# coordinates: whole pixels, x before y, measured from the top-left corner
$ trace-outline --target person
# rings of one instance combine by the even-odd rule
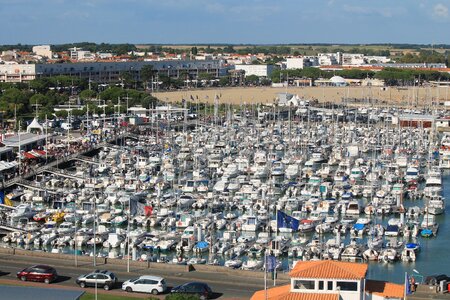
[[[411,292],[415,292],[416,288],[415,283],[415,279],[412,275],[410,278],[410,290]]]

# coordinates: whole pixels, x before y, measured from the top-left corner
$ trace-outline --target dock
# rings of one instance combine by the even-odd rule
[[[416,290],[413,294],[406,296],[406,300],[423,300],[427,299],[442,300],[449,300],[450,298],[450,293],[446,292],[446,293],[439,292],[438,290],[438,286],[427,285],[423,284],[418,284]],[[445,288],[447,288],[447,284],[446,283]]]

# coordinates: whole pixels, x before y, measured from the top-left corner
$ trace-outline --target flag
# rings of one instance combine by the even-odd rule
[[[410,278],[406,272],[405,273],[405,295],[410,295],[411,293],[411,289]]]
[[[292,217],[281,211],[277,211],[277,228],[290,228],[294,230],[298,230],[299,224],[299,220],[296,219]]]
[[[137,197],[131,197],[130,202],[130,215],[132,216],[139,215],[143,215],[145,210],[145,205],[139,202]]]
[[[151,206],[145,206],[144,211],[145,209],[145,215],[146,217],[150,217],[151,216],[153,211],[153,207]]]
[[[266,259],[266,271],[269,272],[274,272],[274,271],[276,267],[276,257],[273,255],[268,255]]]

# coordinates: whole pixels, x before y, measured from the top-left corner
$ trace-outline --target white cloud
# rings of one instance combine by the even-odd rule
[[[438,19],[448,19],[449,17],[449,11],[448,7],[441,3],[437,3],[439,4],[434,5],[432,13],[433,17],[437,18]]]
[[[361,15],[376,15],[384,17],[391,17],[394,15],[394,11],[392,8],[388,7],[383,7],[377,8],[365,6],[357,6],[344,4],[343,9],[344,11],[349,13]]]

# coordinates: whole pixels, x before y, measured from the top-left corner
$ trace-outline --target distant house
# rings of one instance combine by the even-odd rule
[[[388,282],[367,280],[366,277],[368,268],[367,264],[326,260],[320,261],[302,261],[298,262],[289,274],[291,280],[290,284],[265,290],[257,291],[250,300],[358,300],[403,299],[404,286]]]

